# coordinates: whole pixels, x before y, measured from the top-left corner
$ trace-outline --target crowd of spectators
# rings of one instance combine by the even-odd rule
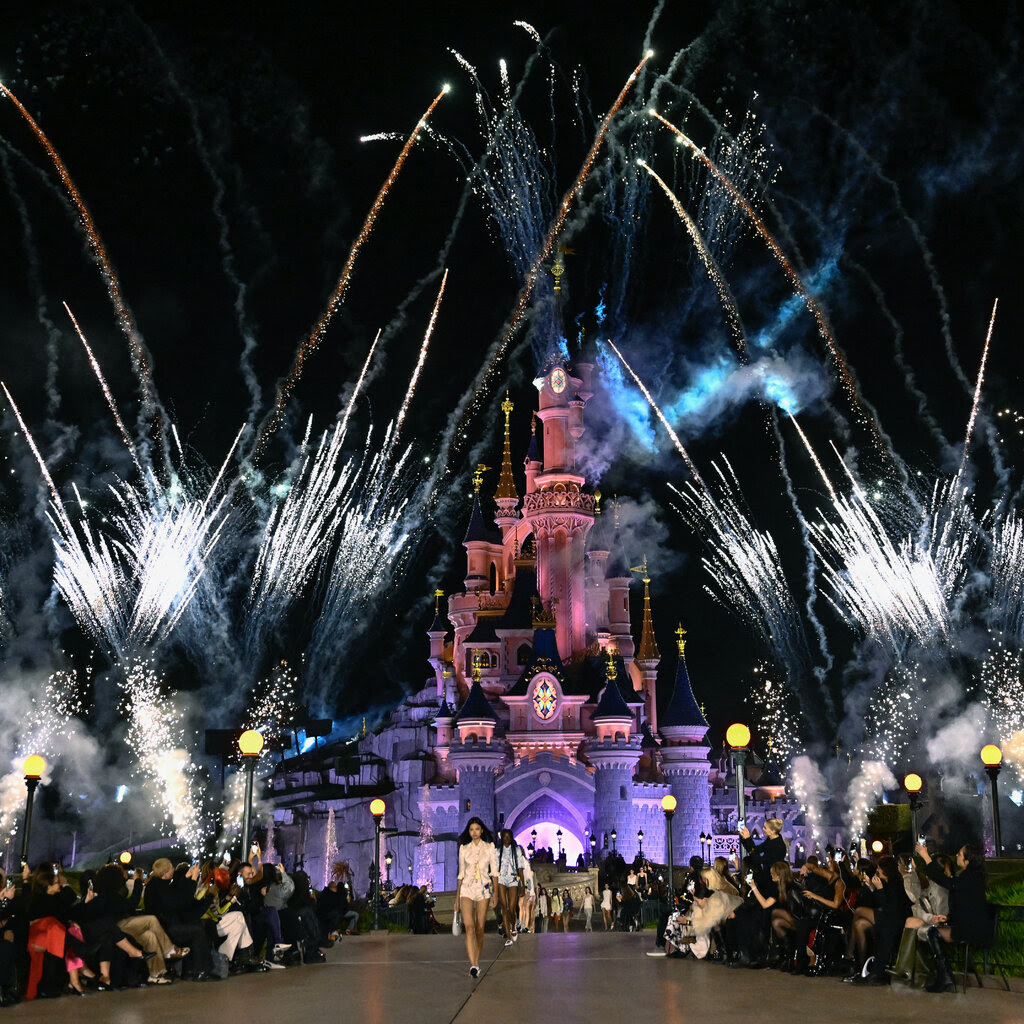
[[[790,864],[779,821],[769,820],[760,844],[745,829],[740,833],[744,850],[743,873],[740,877],[724,857],[707,866],[701,857],[694,857],[675,907],[662,915],[652,956],[708,958],[734,968],[770,968],[810,977],[840,977],[851,984],[879,986],[898,980],[942,993],[954,985],[947,952],[949,943],[984,944],[992,938],[992,921],[985,897],[985,873],[982,852],[971,845],[962,846],[953,857],[934,854],[922,842],[912,855],[865,857],[830,846],[822,857],[812,856],[796,866]]]
[[[19,878],[0,876],[0,1007],[25,999],[152,985],[160,987],[181,979],[202,982],[225,979],[233,974],[269,971],[325,961],[324,951],[346,934],[358,934],[359,915],[350,905],[348,879],[333,880],[318,893],[303,870],[286,872],[283,865],[264,862],[255,843],[247,861],[174,863],[164,858],[155,860],[149,871],[115,862],[81,874],[74,889],[59,864],[43,863],[33,871],[25,865]]]

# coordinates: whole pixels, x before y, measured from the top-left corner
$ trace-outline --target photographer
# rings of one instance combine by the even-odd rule
[[[884,985],[889,983],[887,968],[897,952],[905,920],[909,916],[911,905],[906,893],[897,860],[890,855],[881,859],[870,885],[873,891],[874,931],[874,956],[868,973],[853,978],[853,984]]]

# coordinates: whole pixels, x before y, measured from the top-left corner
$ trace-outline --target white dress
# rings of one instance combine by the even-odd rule
[[[493,892],[491,878],[498,874],[495,846],[491,843],[482,841],[478,843],[471,842],[459,847],[459,868],[460,896],[473,900],[489,899]]]
[[[508,887],[517,887],[519,883],[519,871],[523,869],[524,857],[518,844],[513,844],[507,848],[503,846],[495,852],[499,868],[497,873],[499,884]]]

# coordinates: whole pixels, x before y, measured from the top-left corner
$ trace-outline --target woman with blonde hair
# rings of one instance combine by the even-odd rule
[[[700,874],[701,880],[709,891],[709,895],[695,897],[688,917],[680,913],[672,914],[665,929],[665,950],[652,952],[650,956],[667,956],[689,944],[697,959],[704,959],[710,948],[711,932],[718,927],[742,904],[743,900],[735,886],[716,869],[705,867]]]

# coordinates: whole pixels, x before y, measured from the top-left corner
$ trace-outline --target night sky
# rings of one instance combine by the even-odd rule
[[[658,76],[658,109],[699,144],[726,155],[726,137],[739,137],[741,186],[826,314],[862,395],[912,477],[929,482],[956,468],[992,302],[1001,299],[987,374],[974,479],[978,495],[1015,494],[1021,440],[994,411],[1012,406],[1019,388],[1021,167],[1020,19],[1016,3],[751,3],[295,5],[266,16],[261,5],[76,4],[20,5],[4,11],[0,76],[47,132],[89,207],[153,360],[155,385],[195,465],[219,466],[251,403],[239,361],[247,333],[264,416],[277,381],[322,312],[357,232],[404,139],[445,81],[452,85],[400,174],[361,253],[347,297],[295,391],[288,418],[260,464],[269,483],[286,468],[310,415],[317,433],[334,422],[379,327],[386,340],[357,411],[352,438],[393,418],[405,391],[440,282],[436,272],[470,169],[484,152],[471,79],[448,48],[474,65],[491,104],[501,104],[500,58],[515,89],[537,47],[515,20],[529,22],[544,40],[518,103],[545,154],[552,203],[572,184],[602,118],[650,42],[655,54],[628,98],[567,221],[566,338],[613,338],[664,408],[702,473],[720,453],[731,461],[758,526],[775,533],[793,590],[805,600],[804,553],[757,388],[741,375],[720,301],[671,204],[632,159],[643,154],[708,232],[758,358],[784,371],[800,421],[823,457],[832,439],[870,487],[900,487],[849,403],[812,319],[760,237],[645,111]],[[550,343],[542,317],[528,318],[445,465],[439,442],[456,406],[473,389],[522,285],[482,194],[470,196],[447,253],[448,287],[404,435],[441,500],[408,513],[413,537],[396,579],[367,607],[351,644],[341,646],[329,711],[360,715],[423,683],[433,588],[460,589],[472,466],[501,459],[500,397],[508,386],[516,403],[514,462],[522,464],[536,373]],[[59,486],[100,493],[115,473],[131,474],[105,404],[60,304],[67,300],[97,354],[125,420],[135,429],[139,398],[123,334],[51,163],[12,104],[0,103],[3,376],[41,443]],[[595,402],[588,439],[603,493],[623,495],[630,563],[649,557],[656,627],[669,674],[677,620],[689,630],[688,664],[698,698],[706,702],[716,743],[742,704],[760,648],[749,626],[706,594],[700,543],[671,506],[688,470],[634,388],[622,386]],[[1,447],[14,470],[5,493],[4,597],[16,636],[3,655],[8,686],[25,670],[56,666],[58,645],[81,663],[92,647],[49,591],[38,474],[7,410]],[[833,663],[818,673],[841,708],[847,658],[865,656],[852,632],[820,601]],[[784,428],[788,471],[808,517],[825,493],[793,431]],[[313,592],[264,656],[298,658],[317,604]],[[169,645],[169,672],[185,688],[234,685]],[[830,745],[842,715],[821,723],[815,739]],[[1001,480],[992,465],[996,448],[1009,466]]]

